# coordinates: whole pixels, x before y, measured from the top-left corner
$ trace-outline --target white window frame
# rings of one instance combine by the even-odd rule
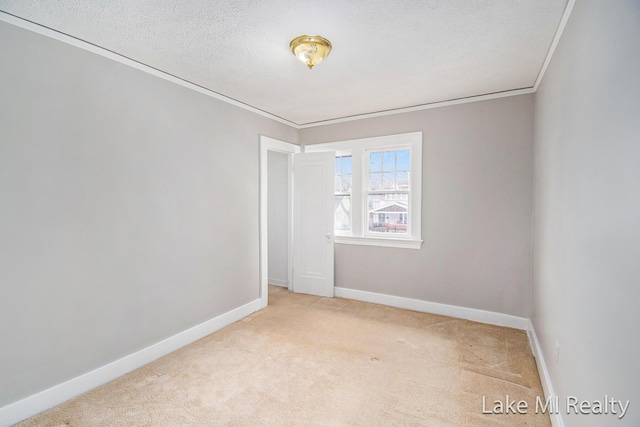
[[[344,233],[335,232],[335,242],[339,244],[348,244],[402,248],[419,249],[423,241],[421,235],[422,155],[422,131],[402,134],[316,144],[304,146],[304,152],[312,152],[335,151],[337,155],[352,154],[351,233]],[[369,157],[367,152],[374,151],[408,149],[410,150],[410,171],[409,175],[410,185],[408,207],[408,229],[406,234],[386,233],[373,233],[368,231],[367,221],[368,215],[366,207],[368,190],[365,186],[368,182]]]

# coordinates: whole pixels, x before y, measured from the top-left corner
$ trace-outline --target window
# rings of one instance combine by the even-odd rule
[[[366,192],[368,214],[366,234],[391,233],[408,234],[409,177],[410,173],[410,147],[405,149],[397,150],[365,150],[365,156],[368,160],[368,170],[365,174],[367,179]]]
[[[351,231],[351,213],[352,169],[352,155],[335,156],[335,181],[334,185],[335,199],[334,209],[335,215],[335,231],[339,233]]]
[[[406,248],[421,248],[421,165],[422,133],[414,133],[310,145],[305,147],[305,152],[331,151],[335,152],[335,179],[334,190],[335,202],[334,206],[336,243],[399,247]]]

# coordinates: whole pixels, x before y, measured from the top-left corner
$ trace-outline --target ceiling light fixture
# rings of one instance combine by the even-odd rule
[[[315,65],[321,63],[329,54],[332,48],[331,43],[326,39],[320,36],[315,36],[303,35],[291,40],[290,47],[294,55],[311,69]]]

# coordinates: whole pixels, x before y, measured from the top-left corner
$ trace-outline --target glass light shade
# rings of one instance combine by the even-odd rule
[[[326,39],[320,36],[315,36],[303,35],[292,40],[290,46],[293,53],[298,59],[307,65],[310,69],[314,66],[322,62],[329,54],[332,48],[331,43]]]

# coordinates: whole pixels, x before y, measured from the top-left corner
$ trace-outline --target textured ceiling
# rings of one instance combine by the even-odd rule
[[[319,1],[281,0],[38,0],[0,0],[0,10],[97,45],[287,120],[299,125],[362,114],[532,87],[542,67],[565,8],[567,0],[325,0]],[[332,42],[333,50],[325,62],[310,70],[293,56],[289,49],[290,39],[303,34],[320,34]]]

